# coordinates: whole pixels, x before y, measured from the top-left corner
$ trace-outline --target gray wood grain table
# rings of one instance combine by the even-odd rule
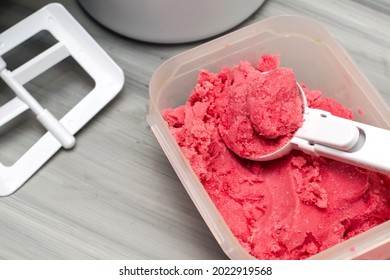
[[[117,63],[124,71],[126,77],[125,86],[118,96],[86,126],[77,135],[77,146],[71,151],[61,150],[19,190],[11,196],[0,198],[0,259],[227,259],[185,191],[145,120],[148,110],[148,83],[153,73],[161,63],[172,56],[204,42],[173,45],[148,44],[120,36],[106,29],[89,17],[75,0],[67,1],[60,1]],[[390,1],[351,1],[269,0],[238,28],[274,15],[285,14],[299,14],[317,19],[345,48],[368,78],[390,105]],[[93,83],[77,66],[72,60],[67,60],[25,85],[40,102],[60,117],[92,89]],[[5,164],[13,164],[44,132],[30,112],[26,112],[11,123],[0,129],[0,161]],[[0,5],[0,33],[50,2],[45,0],[1,0]],[[10,67],[15,67],[43,50],[50,41],[45,34],[40,34],[4,58]],[[9,100],[13,94],[0,82],[0,106]]]

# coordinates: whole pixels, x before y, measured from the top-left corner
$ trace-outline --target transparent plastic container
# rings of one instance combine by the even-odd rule
[[[178,55],[168,60],[157,69],[150,82],[149,89],[150,97],[148,121],[156,137],[188,193],[222,249],[232,259],[254,259],[251,255],[239,244],[206,192],[176,142],[162,116],[162,111],[167,108],[174,108],[184,104],[196,83],[198,74],[201,67],[216,73],[223,66],[234,66],[242,60],[246,60],[256,65],[258,59],[262,54],[281,54],[281,66],[289,67],[294,70],[297,80],[306,84],[309,88],[322,90],[324,97],[331,97],[352,110],[357,121],[380,127],[390,130],[390,110],[376,90],[358,69],[345,51],[317,22],[307,18],[296,16],[279,16],[269,18],[221,37]],[[313,256],[309,259],[390,259],[390,220],[348,240]]]

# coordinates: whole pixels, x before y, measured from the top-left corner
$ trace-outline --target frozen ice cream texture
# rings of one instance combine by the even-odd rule
[[[297,129],[302,125],[303,119],[303,104],[296,83],[295,77],[291,69],[283,68],[277,68],[263,73],[255,69],[248,62],[242,62],[233,73],[233,82],[225,97],[226,101],[222,109],[225,113],[220,115],[219,131],[222,138],[226,145],[234,152],[241,157],[251,159],[272,153],[284,146],[292,137]]]
[[[207,192],[238,241],[253,257],[261,259],[304,259],[350,238],[390,219],[390,180],[388,176],[322,157],[314,157],[295,150],[281,158],[266,162],[258,162],[241,158],[250,154],[267,153],[285,144],[302,124],[302,102],[293,91],[297,90],[295,78],[291,69],[279,67],[279,57],[271,55],[265,55],[260,58],[256,67],[244,61],[232,68],[224,67],[217,73],[201,70],[198,77],[198,81],[186,103],[182,106],[164,110],[163,115],[175,139]],[[322,97],[321,91],[311,90],[302,85],[307,98],[309,107],[321,109],[343,118],[352,119],[352,112],[334,100]]]

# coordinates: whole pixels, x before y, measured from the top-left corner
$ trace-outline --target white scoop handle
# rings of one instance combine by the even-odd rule
[[[389,175],[390,175],[390,161],[385,158],[390,155],[390,131],[376,127],[338,117],[333,115],[328,112],[320,110],[307,108],[305,115],[305,120],[302,126],[296,133],[290,142],[293,149],[299,149],[305,152],[313,155],[326,157]]]

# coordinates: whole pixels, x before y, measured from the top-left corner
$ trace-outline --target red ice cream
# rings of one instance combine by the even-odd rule
[[[270,154],[275,151],[286,145],[293,136],[295,131],[302,125],[303,119],[303,106],[294,75],[291,69],[283,68],[272,69],[263,73],[256,69],[247,62],[241,62],[233,71],[231,75],[231,86],[220,97],[222,106],[218,109],[223,112],[220,116],[219,129],[220,134],[226,145],[240,157],[251,159],[256,159],[264,155]]]
[[[187,103],[181,107],[165,110],[163,114],[177,142],[188,159],[201,182],[235,236],[244,248],[255,257],[261,259],[304,259],[381,223],[390,219],[390,177],[329,159],[310,156],[298,151],[294,151],[280,159],[267,162],[257,162],[241,158],[236,155],[247,156],[253,153],[265,153],[285,144],[302,123],[302,102],[295,98],[295,79],[291,70],[284,68],[278,68],[278,57],[268,55],[261,58],[256,69],[247,62],[242,62],[232,69],[224,67],[217,75],[202,69],[199,75],[198,83],[193,90]],[[352,113],[334,100],[321,97],[321,92],[309,90],[303,85],[310,107],[326,110],[337,116],[352,119]]]

